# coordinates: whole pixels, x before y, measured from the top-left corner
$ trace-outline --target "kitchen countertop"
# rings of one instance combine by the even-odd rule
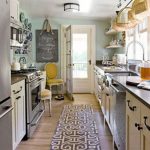
[[[137,88],[136,86],[126,85],[126,83],[128,76],[112,76],[112,79],[121,85],[125,88],[126,88],[127,91],[132,94],[138,99],[145,105],[150,108],[150,91],[142,89]]]
[[[106,73],[128,73],[132,71],[125,68],[126,67],[121,68],[121,67],[110,66],[96,65],[97,68],[102,70]]]
[[[145,105],[150,108],[150,91],[142,89],[137,88],[136,86],[126,85],[126,83],[128,76],[125,75],[125,76],[116,75],[116,74],[113,76],[113,73],[130,73],[131,72],[136,74],[138,73],[133,72],[135,71],[129,70],[124,68],[123,70],[106,70],[103,68],[107,66],[97,65],[95,66],[102,71],[103,71],[104,75],[106,73],[110,73],[112,75],[112,79],[118,83],[125,88],[128,92],[132,94]],[[133,78],[135,77],[133,76],[132,76]]]
[[[119,75],[123,76],[129,75],[134,76],[138,76],[138,73],[130,69],[128,69],[124,66],[122,67],[110,66],[96,65],[95,64],[95,68],[99,70],[99,71],[102,75],[106,75],[104,74],[107,73],[113,74],[113,73],[117,75],[121,74]]]
[[[11,77],[11,85],[12,85],[20,81],[25,79],[25,76],[21,76],[13,75]]]

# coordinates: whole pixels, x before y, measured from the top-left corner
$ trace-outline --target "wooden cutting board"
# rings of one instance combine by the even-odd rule
[[[137,86],[139,83],[143,81],[139,76],[129,76],[127,79],[126,84],[129,85]]]

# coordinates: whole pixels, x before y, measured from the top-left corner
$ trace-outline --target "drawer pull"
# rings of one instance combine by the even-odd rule
[[[147,126],[147,121],[148,117],[146,116],[144,116],[144,123],[147,129],[150,131],[150,126],[148,124]]]
[[[139,130],[143,130],[143,127],[138,126],[138,130],[141,131]]]
[[[22,88],[22,86],[20,86],[20,90],[17,91],[13,90],[14,95],[15,94],[19,94],[17,93],[21,92]]]
[[[20,96],[16,97],[16,99],[18,100],[22,97]]]
[[[135,127],[139,127],[140,125],[141,124],[135,123]]]
[[[130,100],[127,100],[129,109],[132,111],[134,111],[136,108],[136,106],[132,106],[134,107],[130,106]]]
[[[141,124],[135,123],[135,127],[137,127],[139,131],[143,129],[144,128],[139,125]]]

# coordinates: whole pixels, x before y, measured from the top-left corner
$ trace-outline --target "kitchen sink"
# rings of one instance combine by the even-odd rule
[[[108,71],[113,71],[124,70],[126,70],[120,67],[114,66],[106,66],[108,67],[103,67],[103,70]]]
[[[127,76],[139,76],[138,73],[134,72],[129,72],[129,75]]]

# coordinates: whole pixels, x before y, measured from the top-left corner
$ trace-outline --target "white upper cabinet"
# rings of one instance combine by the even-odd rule
[[[10,0],[10,17],[11,19],[15,19],[15,20],[19,21],[19,1],[17,0]]]

